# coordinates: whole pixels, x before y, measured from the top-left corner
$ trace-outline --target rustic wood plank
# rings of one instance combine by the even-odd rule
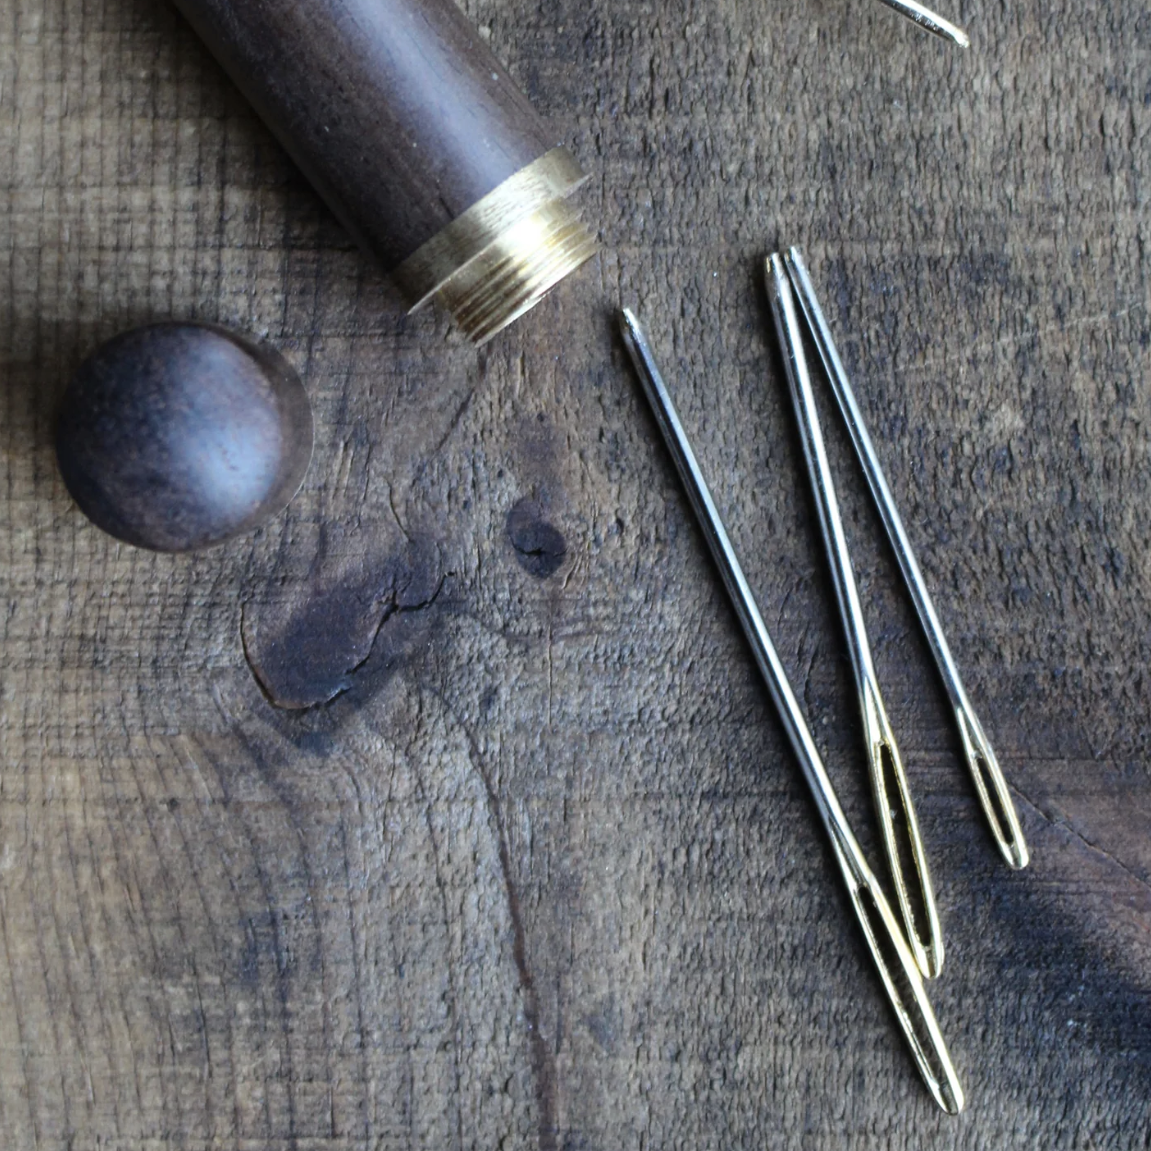
[[[586,199],[605,239],[599,263],[478,355],[432,313],[405,319],[395,292],[353,248],[172,9],[142,0],[12,0],[0,13],[0,1126],[6,1146],[167,1148],[634,1147],[1144,1147],[1151,1114],[1151,796],[1147,664],[1151,655],[1147,424],[1149,20],[1136,3],[958,5],[976,45],[965,55],[923,36],[876,4],[475,0],[466,9],[596,177]],[[849,687],[756,268],[765,250],[792,241],[805,247],[974,697],[1017,792],[1034,864],[1008,875],[991,847],[857,477],[843,488],[866,608],[938,881],[949,959],[933,995],[969,1093],[970,1110],[954,1122],[935,1112],[897,1038],[787,751],[610,326],[618,300],[638,303],[851,814],[874,849]],[[289,514],[254,536],[193,558],[153,557],[104,538],[69,504],[50,452],[55,399],[85,352],[126,325],[167,317],[215,320],[273,339],[305,378],[317,413],[316,463]],[[843,442],[832,442],[834,467],[853,477]]]

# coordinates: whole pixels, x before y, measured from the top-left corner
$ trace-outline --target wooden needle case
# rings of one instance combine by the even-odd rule
[[[472,339],[481,343],[532,307],[552,287],[592,255],[597,246],[567,198],[585,178],[570,153],[555,144],[543,122],[452,0],[175,0],[181,10],[344,225],[392,273],[412,309],[437,296]]]

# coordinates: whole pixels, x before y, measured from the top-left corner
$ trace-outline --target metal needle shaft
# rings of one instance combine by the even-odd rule
[[[970,702],[868,431],[799,250],[792,246],[786,257],[786,264],[857,455],[952,706],[970,772],[986,818],[999,849],[1010,866],[1017,869],[1027,866],[1029,854],[1010,792],[995,755]]]
[[[624,340],[667,446],[805,778],[828,835],[852,903],[882,981],[917,1066],[934,1099],[946,1111],[955,1115],[965,1106],[963,1093],[932,1009],[915,960],[877,880],[869,868],[838,801],[804,717],[773,644],[638,320],[629,309],[621,310],[620,321]]]
[[[886,5],[928,31],[941,38],[949,40],[964,48],[970,47],[970,39],[964,30],[921,4],[916,0],[880,0]]]
[[[793,293],[782,259],[774,253],[765,264],[766,284],[784,360],[825,549],[827,553],[860,704],[872,791],[886,856],[911,949],[923,974],[932,979],[941,972],[944,951],[940,925],[925,851],[906,775],[880,690],[863,612],[813,393]]]

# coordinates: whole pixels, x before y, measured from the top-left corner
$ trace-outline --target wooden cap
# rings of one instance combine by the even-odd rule
[[[304,479],[312,454],[313,424],[309,401],[298,376],[272,347],[255,344],[221,327],[190,323],[163,323],[131,330],[105,343],[81,365],[65,394],[57,428],[57,457],[66,486],[84,513],[104,531],[131,544],[159,551],[182,552],[214,546],[260,525],[286,507]]]

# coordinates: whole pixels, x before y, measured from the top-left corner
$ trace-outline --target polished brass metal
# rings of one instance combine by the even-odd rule
[[[468,336],[480,345],[534,306],[553,287],[595,254],[598,244],[566,202],[553,201],[508,227],[498,238],[448,280],[436,297],[452,314]]]
[[[598,244],[567,199],[587,178],[566,148],[555,148],[509,178],[423,245],[392,273],[413,311],[434,297],[444,304],[474,341],[484,342],[536,304],[545,293],[596,253]]]

